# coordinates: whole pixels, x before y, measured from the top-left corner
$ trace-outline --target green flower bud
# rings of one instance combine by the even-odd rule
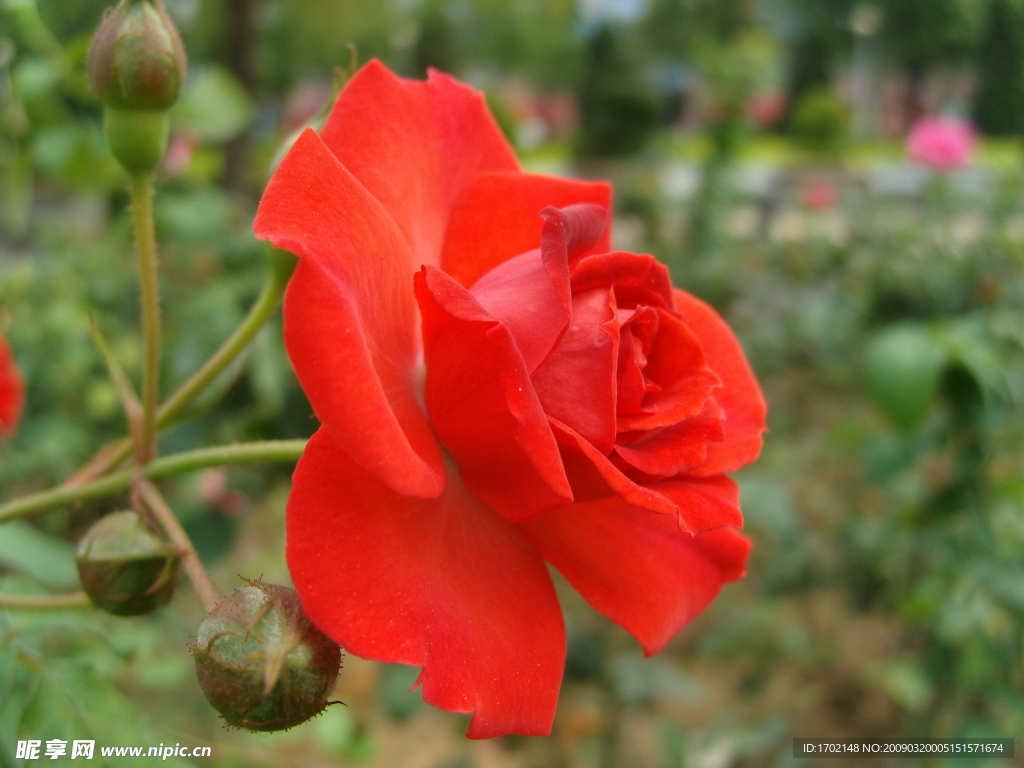
[[[320,713],[327,705],[341,665],[341,649],[316,628],[304,614],[295,591],[287,587],[252,582],[222,600],[200,625],[196,640],[192,647],[199,683],[207,699],[230,726],[257,731],[276,731],[291,728]]]
[[[162,542],[135,511],[120,511],[108,515],[96,522],[79,542],[76,552],[76,561],[82,586],[95,606],[114,615],[131,616],[149,613],[169,602],[173,594],[174,580],[179,559],[175,550],[169,545]]]
[[[90,81],[106,107],[130,110],[168,110],[179,96],[186,72],[185,52],[179,35],[160,0],[121,0],[117,7],[108,10],[94,36],[88,55],[87,65]]]
[[[117,7],[108,10],[95,34],[88,54],[87,67],[91,83],[104,104],[104,125],[108,143],[114,156],[130,174],[150,172],[161,161],[167,145],[169,129],[168,111],[180,94],[186,71],[185,53],[179,34],[167,14],[160,0],[121,0]]]

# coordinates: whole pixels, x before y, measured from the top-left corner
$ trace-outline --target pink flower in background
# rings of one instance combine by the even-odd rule
[[[163,162],[164,169],[169,175],[174,176],[184,171],[190,164],[194,153],[200,144],[199,138],[191,132],[185,131],[171,135]]]
[[[802,201],[805,206],[816,211],[824,211],[830,209],[836,203],[838,192],[836,185],[827,179],[813,179],[806,184],[803,190]]]
[[[913,160],[923,163],[940,172],[947,172],[971,163],[976,142],[974,127],[967,121],[955,118],[927,116],[918,121],[911,129],[907,142],[907,152]]]
[[[784,115],[787,104],[786,97],[782,94],[771,92],[765,92],[753,96],[746,105],[747,118],[761,127],[766,127],[776,124]]]

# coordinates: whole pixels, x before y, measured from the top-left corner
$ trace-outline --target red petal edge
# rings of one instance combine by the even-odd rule
[[[302,257],[287,291],[284,310],[284,337],[289,356],[316,414],[338,442],[366,469],[376,473],[399,494],[429,497],[440,495],[445,477],[438,446],[415,397],[414,372],[419,352],[415,305],[408,266],[408,248],[388,214],[346,170],[311,129],[301,134],[274,174],[261,201],[254,226],[255,234]]]
[[[710,604],[725,583],[742,577],[751,542],[732,528],[716,529],[696,536],[681,530],[674,516],[656,514],[629,506],[616,497],[596,502],[578,503],[521,525],[524,531],[546,560],[553,565],[594,608],[631,633],[640,642],[647,656],[658,652],[683,627]]]
[[[526,365],[509,330],[489,314],[464,287],[440,270],[427,266],[416,275],[415,288],[423,319],[424,352],[427,370],[425,389],[427,409],[435,434],[457,463],[464,483],[474,494],[508,520],[517,522],[572,502],[572,494],[554,438],[528,374]]]
[[[733,471],[755,460],[760,453],[766,428],[767,405],[757,381],[738,341],[729,326],[713,308],[685,291],[674,289],[675,308],[700,343],[707,365],[721,378],[722,386],[711,395],[724,411],[724,440],[709,445],[707,458],[701,466],[689,472],[694,475],[709,476]]]
[[[561,208],[580,203],[591,203],[607,211],[611,208],[612,188],[607,182],[591,182],[532,174],[484,172],[477,176],[452,214],[445,239],[442,265],[444,270],[466,287],[470,287],[491,270],[513,257],[537,248],[541,241],[543,222],[538,214],[547,207]],[[583,254],[604,252],[610,248],[610,222],[605,214],[605,222],[599,237]]]
[[[287,510],[287,562],[304,609],[316,626],[353,654],[363,658],[420,666],[424,701],[444,709],[473,713],[468,737],[487,738],[508,734],[548,735],[554,716],[565,659],[565,633],[561,611],[546,566],[522,533],[474,498],[453,475],[439,499],[423,500],[398,496],[355,464],[322,428],[314,435],[297,466]]]
[[[480,172],[520,170],[514,153],[489,111],[481,93],[449,76],[432,70],[426,82],[400,78],[375,59],[358,71],[341,92],[321,133],[325,143],[344,165],[385,207],[405,236],[413,251],[412,270],[424,263],[439,266],[445,235],[453,211]]]

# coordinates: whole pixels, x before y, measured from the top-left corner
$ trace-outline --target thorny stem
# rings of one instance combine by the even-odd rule
[[[136,173],[131,175],[131,191],[137,253],[139,262],[144,353],[142,398],[143,409],[139,434],[139,444],[136,448],[138,464],[144,465],[156,457],[157,412],[159,402],[160,340],[161,332],[156,247],[153,217],[153,190],[151,173]]]
[[[144,480],[140,488],[141,499],[157,521],[167,537],[179,550],[184,567],[207,613],[211,612],[219,600],[219,593],[205,569],[187,533],[174,513],[163,498],[158,489],[150,481]]]
[[[153,481],[203,468],[238,464],[292,462],[297,461],[305,447],[305,440],[283,440],[246,443],[204,448],[175,454],[156,459],[141,469],[142,478]],[[115,496],[128,491],[139,474],[136,470],[129,468],[81,485],[59,487],[13,500],[0,506],[0,524],[18,518],[27,517],[52,509]]]
[[[241,324],[204,365],[161,405],[158,411],[156,425],[157,429],[167,426],[200,394],[204,391],[237,356],[242,353],[275,312],[281,301],[289,277],[273,269],[258,298]],[[105,475],[121,464],[131,454],[131,441],[127,438],[122,438],[101,448],[96,454],[68,483],[75,485]]]

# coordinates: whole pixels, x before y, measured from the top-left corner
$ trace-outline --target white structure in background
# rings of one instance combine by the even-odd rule
[[[630,23],[638,20],[648,11],[648,0],[578,0],[577,10],[580,21],[585,27],[589,28],[608,22]]]

